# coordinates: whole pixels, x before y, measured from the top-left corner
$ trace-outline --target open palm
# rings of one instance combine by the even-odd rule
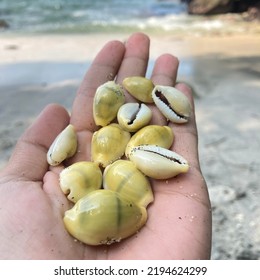
[[[210,257],[211,239],[211,220],[210,205],[206,185],[200,170],[197,151],[197,133],[194,112],[189,122],[184,125],[177,125],[169,124],[173,129],[175,136],[173,150],[185,157],[191,166],[187,174],[179,175],[171,180],[152,180],[152,184],[155,200],[148,208],[148,222],[137,234],[118,243],[108,246],[88,246],[77,241],[66,232],[63,223],[64,211],[72,206],[59,188],[59,173],[63,167],[49,167],[46,161],[46,154],[50,145],[59,132],[71,122],[77,129],[79,146],[77,154],[72,161],[90,160],[90,143],[92,135],[96,128],[92,116],[92,105],[93,97],[98,86],[109,80],[114,79],[120,84],[126,76],[145,76],[149,57],[149,38],[143,34],[138,33],[132,35],[125,44],[118,41],[112,41],[106,44],[96,57],[86,75],[75,99],[73,106],[71,118],[64,108],[58,105],[49,105],[20,139],[7,166],[1,173],[0,184],[0,259],[205,259]],[[163,54],[155,62],[151,78],[155,84],[168,85],[175,85],[178,66],[178,60],[170,54]],[[163,125],[167,124],[166,119],[153,107],[153,114],[152,122]],[[183,84],[178,84],[178,88],[185,93],[193,104],[191,93],[189,88]],[[127,100],[132,100],[128,95]]]

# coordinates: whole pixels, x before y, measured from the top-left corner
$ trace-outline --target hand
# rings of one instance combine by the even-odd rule
[[[66,197],[61,191],[59,185],[59,173],[63,167],[49,167],[46,160],[46,152],[54,139],[70,122],[76,127],[78,135],[79,151],[73,160],[90,160],[90,143],[93,132],[96,128],[93,121],[92,112],[92,102],[96,88],[101,84],[116,77],[117,82],[121,83],[124,77],[135,75],[145,75],[148,62],[149,50],[149,38],[143,34],[138,33],[131,36],[125,44],[118,41],[112,41],[106,44],[96,57],[86,75],[75,99],[72,111],[71,118],[63,107],[56,105],[50,105],[46,107],[37,119],[22,136],[18,142],[7,166],[1,173],[0,186],[0,258],[5,259],[206,259],[210,257],[211,243],[211,218],[210,205],[206,185],[200,170],[197,147],[197,134],[194,111],[189,122],[183,125],[168,124],[174,130],[175,138],[173,149],[187,159],[190,165],[189,172],[166,181],[152,180],[155,201],[148,207],[148,221],[138,234],[110,246],[88,246],[76,241],[66,231],[63,224],[64,211],[71,207]],[[164,54],[155,61],[151,79],[156,84],[175,86],[178,65],[178,60],[170,54]],[[157,124],[166,125],[166,121],[152,105],[154,116],[152,122]],[[185,84],[177,84],[177,88],[187,95],[194,107],[191,91]]]

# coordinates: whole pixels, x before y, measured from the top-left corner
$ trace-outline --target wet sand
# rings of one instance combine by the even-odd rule
[[[212,259],[260,259],[260,121],[259,105],[260,101],[260,34],[251,34],[225,35],[187,36],[183,35],[151,35],[151,62],[148,69],[148,76],[156,56],[166,52],[176,55],[180,61],[180,66],[178,80],[187,82],[194,90],[196,98],[196,112],[199,134],[199,150],[202,169],[208,185],[212,203],[213,219],[213,236]],[[18,138],[46,105],[54,102],[63,105],[70,110],[76,90],[85,72],[98,50],[109,40],[113,39],[124,40],[128,38],[126,34],[57,35],[44,35],[38,36],[12,35],[2,34],[0,38],[0,120],[0,169],[4,167]]]

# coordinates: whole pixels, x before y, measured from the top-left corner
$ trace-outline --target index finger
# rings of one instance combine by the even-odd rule
[[[106,82],[114,79],[117,74],[119,68],[125,52],[125,47],[123,43],[118,41],[111,41],[106,44],[97,55],[94,60],[86,74],[80,87],[78,91],[75,99],[73,104],[71,116],[71,124],[73,124],[78,132],[86,130],[94,131],[96,128],[93,118],[93,110],[92,108],[93,100],[97,87]]]

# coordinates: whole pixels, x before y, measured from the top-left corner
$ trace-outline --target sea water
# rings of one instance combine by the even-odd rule
[[[6,21],[10,28],[5,29],[0,29],[1,32],[58,33],[72,33],[108,32],[151,31],[160,32],[164,31],[175,32],[190,29],[202,21],[194,22],[194,17],[187,15],[187,6],[180,0],[0,0],[0,19]]]

